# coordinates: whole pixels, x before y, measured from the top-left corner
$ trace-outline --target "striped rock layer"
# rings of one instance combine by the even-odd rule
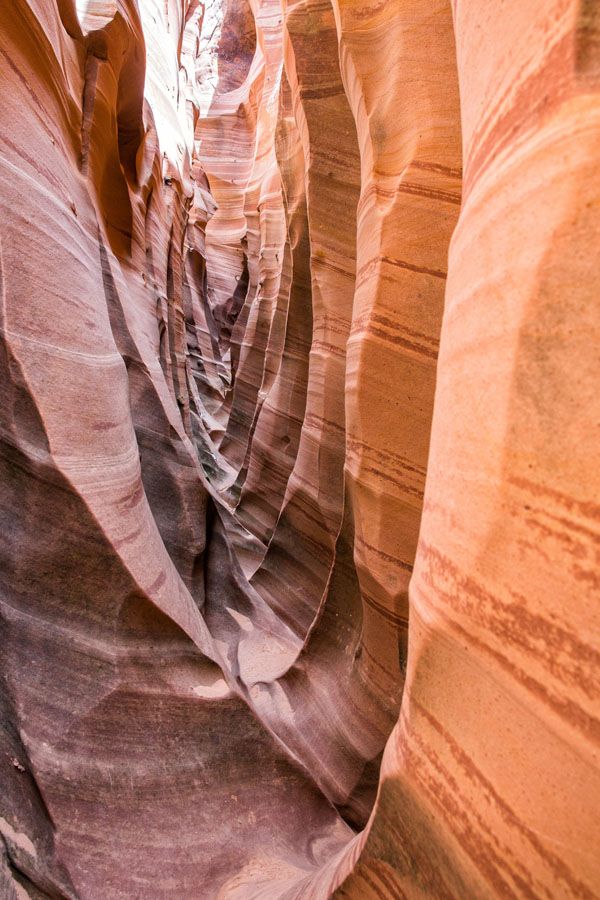
[[[0,5],[0,877],[1,900],[411,898],[600,898],[600,653],[599,478],[600,5],[594,0],[92,0],[11,0]]]

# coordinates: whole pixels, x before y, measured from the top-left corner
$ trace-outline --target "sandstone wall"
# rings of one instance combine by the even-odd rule
[[[0,597],[0,898],[69,898],[544,898],[600,896],[599,785],[598,346],[597,256],[600,231],[600,17],[595,0],[452,0],[12,0],[0,7]]]

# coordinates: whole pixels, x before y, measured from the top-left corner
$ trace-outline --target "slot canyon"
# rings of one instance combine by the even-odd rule
[[[423,900],[600,899],[600,0],[0,0],[0,900]]]

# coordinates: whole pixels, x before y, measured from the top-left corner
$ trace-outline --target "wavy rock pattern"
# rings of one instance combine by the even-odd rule
[[[597,249],[600,232],[600,17],[596,0],[505,0],[502,4],[441,0],[15,0],[0,7],[0,473],[0,898],[361,898],[599,897],[599,538]]]

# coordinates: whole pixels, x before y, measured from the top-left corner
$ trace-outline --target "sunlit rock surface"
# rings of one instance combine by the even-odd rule
[[[595,0],[454,0],[9,0],[0,10],[0,899],[225,898],[600,898],[599,467],[600,7]]]

